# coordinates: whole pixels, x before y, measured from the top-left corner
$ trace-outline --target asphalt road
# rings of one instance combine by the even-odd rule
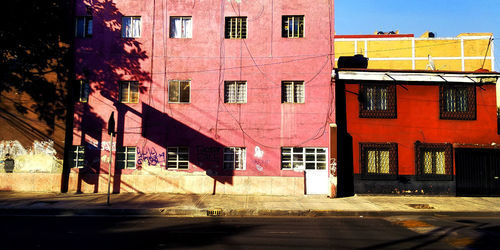
[[[399,216],[382,218],[378,217],[333,217],[243,218],[209,217],[205,218],[130,217],[36,216],[0,216],[0,231],[3,240],[0,244],[0,249],[121,249],[133,249],[137,250],[150,249],[194,248],[213,249],[368,249],[498,249],[500,241],[500,217],[463,218],[420,216]]]

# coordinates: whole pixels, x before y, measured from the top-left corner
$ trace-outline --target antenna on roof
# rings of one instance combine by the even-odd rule
[[[430,54],[428,56],[428,63],[426,67],[426,71],[429,67],[432,70],[436,70],[434,62]]]

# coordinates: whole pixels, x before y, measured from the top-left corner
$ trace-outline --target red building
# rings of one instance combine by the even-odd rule
[[[333,102],[334,98],[331,70],[333,66],[333,1],[307,0],[283,1],[267,0],[155,1],[109,0],[89,1],[79,0],[76,6],[75,72],[80,91],[80,102],[75,104],[72,168],[68,178],[70,191],[95,192],[106,192],[107,179],[110,162],[114,192],[247,193],[286,194],[327,193],[330,124],[334,122]],[[106,128],[112,111],[116,122],[116,140],[111,144]],[[114,152],[110,161],[110,148]]]
[[[343,195],[355,193],[417,194],[500,195],[500,190],[500,135],[498,134],[496,96],[495,88],[499,74],[495,72],[464,72],[354,69],[341,68],[336,71],[336,105],[339,134],[339,190]]]

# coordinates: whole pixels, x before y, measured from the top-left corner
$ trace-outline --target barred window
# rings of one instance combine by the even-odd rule
[[[395,143],[360,143],[360,165],[362,177],[368,179],[396,179],[398,171],[397,144]]]
[[[80,16],[76,18],[75,36],[81,38],[87,38],[92,37],[93,29],[93,17],[91,16]]]
[[[304,16],[282,16],[282,37],[289,38],[297,38],[304,37]]]
[[[141,17],[139,16],[126,16],[122,17],[122,37],[125,38],[139,38],[141,35]]]
[[[396,105],[396,88],[394,84],[389,85],[387,84],[384,85],[380,84],[362,84],[361,86],[359,99],[360,101],[360,118],[397,118]]]
[[[119,147],[117,148],[116,157],[116,164],[117,168],[132,169],[136,168],[136,147],[131,147],[128,146],[124,147]]]
[[[292,147],[281,147],[281,169],[314,169],[318,170],[322,169],[326,169],[327,163],[327,148],[314,148]]]
[[[223,162],[224,169],[228,169],[245,170],[246,166],[246,148],[242,147],[226,147],[228,148],[224,148],[224,164]]]
[[[247,101],[247,85],[246,81],[226,81],[224,85],[224,102],[227,103],[246,103]]]
[[[75,168],[82,168],[84,167],[85,155],[85,146],[72,146],[72,167]]]
[[[417,141],[415,144],[415,154],[416,174],[418,180],[452,180],[452,144],[437,144],[421,143]]]
[[[189,148],[187,147],[168,147],[167,150],[167,168],[180,169],[188,169],[189,163]]]
[[[443,119],[470,120],[476,120],[476,95],[474,86],[461,86],[457,85],[453,86],[440,85],[440,118]]]
[[[189,15],[185,17],[171,17],[170,20],[170,38],[191,38],[192,36],[192,19]]]
[[[247,17],[226,17],[225,20],[225,38],[228,39],[243,39],[247,38]]]
[[[79,86],[78,101],[81,102],[88,102],[89,90],[90,90],[89,83],[87,80],[80,80],[79,82]]]
[[[282,84],[282,103],[304,103],[305,95],[304,82],[302,81],[283,81]]]
[[[170,80],[169,83],[169,102],[172,103],[189,103],[190,101],[190,81],[188,80]]]
[[[135,81],[124,81],[120,82],[120,102],[125,103],[138,103],[139,97],[139,83]]]

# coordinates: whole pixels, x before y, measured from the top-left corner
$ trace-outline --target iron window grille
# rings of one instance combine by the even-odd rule
[[[73,146],[72,149],[72,167],[75,168],[83,168],[85,163],[85,146]]]
[[[139,97],[139,83],[135,81],[124,81],[120,82],[120,97],[119,95],[120,102],[125,103],[138,103]]]
[[[415,144],[415,156],[416,176],[417,180],[452,180],[453,176],[452,144],[439,144],[421,143],[417,141]]]
[[[188,80],[170,80],[168,89],[169,93],[169,102],[172,103],[189,103],[190,101],[190,81]]]
[[[117,168],[126,169],[135,169],[136,167],[136,147],[132,147],[126,146],[124,147],[119,147],[117,148],[116,157],[116,164]]]
[[[224,169],[246,170],[246,148],[242,147],[226,147],[228,148],[224,148],[223,163]]]
[[[247,85],[246,81],[226,81],[224,84],[224,102],[227,103],[246,103],[247,101]]]
[[[398,147],[397,143],[360,143],[360,171],[363,179],[397,179],[398,171]]]
[[[228,39],[246,39],[247,37],[247,17],[226,17],[225,20],[225,38]]]
[[[122,17],[122,37],[125,38],[139,38],[141,35],[141,17],[139,16],[126,16]]]
[[[78,85],[79,85],[78,101],[80,102],[84,102],[84,103],[88,102],[89,90],[90,90],[89,83],[87,80],[80,80]]]
[[[78,16],[80,17],[76,17],[75,28],[75,37],[84,38],[88,38],[92,37],[93,29],[93,17],[91,16]]]
[[[454,85],[450,86],[442,85],[440,87],[440,119],[465,120],[476,120],[476,90],[475,86],[470,86]]]
[[[304,37],[304,16],[282,16],[282,37],[287,38],[299,38]]]
[[[305,101],[305,93],[304,82],[302,81],[283,81],[282,84],[282,103],[304,103]]]
[[[188,169],[189,165],[189,148],[187,147],[168,147],[167,150],[167,168],[176,169]]]
[[[192,17],[188,16],[184,16],[186,17],[171,17],[170,20],[170,38],[192,38]]]
[[[360,89],[359,101],[360,105],[360,112],[359,114],[360,118],[397,118],[396,97],[396,86],[393,84],[361,84]]]
[[[292,147],[281,147],[281,167],[283,170],[290,169],[299,169],[322,170],[326,169],[327,165],[327,148],[314,148]]]

